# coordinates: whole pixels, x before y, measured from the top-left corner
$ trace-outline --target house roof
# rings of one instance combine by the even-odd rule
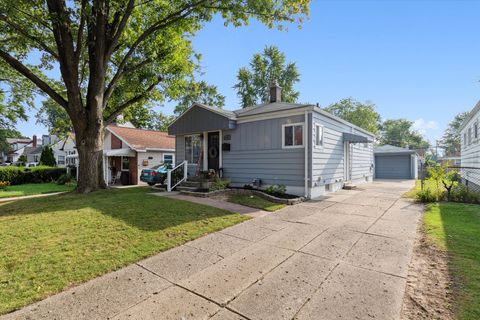
[[[32,140],[29,138],[8,138],[6,139],[7,143],[11,144],[16,143],[30,143]]]
[[[480,113],[480,100],[470,112],[463,122],[461,126],[460,125],[460,130],[463,130],[464,128],[473,117],[478,113]]]
[[[374,153],[383,154],[388,154],[386,153],[395,154],[414,154],[417,152],[414,150],[412,150],[405,148],[389,145],[385,145],[381,146],[378,146],[374,148]]]
[[[28,155],[29,154],[41,154],[42,150],[42,146],[40,145],[41,146],[31,147],[25,147],[24,150],[24,154]]]
[[[175,138],[167,133],[158,131],[124,127],[117,126],[113,125],[110,125],[106,128],[113,134],[129,145],[133,149],[137,151],[144,151],[148,149],[175,150]]]

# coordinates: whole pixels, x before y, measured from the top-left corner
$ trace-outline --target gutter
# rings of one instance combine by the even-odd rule
[[[304,133],[305,139],[305,144],[304,142],[305,148],[305,157],[304,162],[305,166],[304,171],[304,178],[305,198],[309,198],[310,195],[308,183],[308,174],[309,172],[308,167],[309,161],[308,163],[309,152],[308,148],[309,146],[309,142],[310,134],[308,122],[308,113],[310,113],[306,110],[304,114],[305,116],[305,135]]]

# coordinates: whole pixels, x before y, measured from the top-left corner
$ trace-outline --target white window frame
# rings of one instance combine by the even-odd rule
[[[163,153],[162,156],[162,162],[165,163],[165,156],[171,156],[172,158],[172,163],[171,163],[174,167],[175,163],[175,155],[172,153]]]
[[[473,126],[473,137],[475,141],[479,138],[479,123],[476,121]]]
[[[282,125],[282,148],[285,149],[304,148],[305,144],[305,135],[306,137],[305,128],[305,123],[303,122],[299,122],[301,123],[287,123]],[[302,144],[300,145],[285,146],[285,128],[290,126],[294,127],[297,126],[301,126],[302,128]],[[295,132],[293,132],[293,143],[295,143],[295,137],[294,139]]]
[[[314,123],[313,142],[314,147],[319,149],[323,149],[324,147],[324,135],[325,133],[324,126],[319,123]],[[321,144],[317,144],[317,129],[318,127],[321,131],[322,135],[321,140]]]
[[[204,146],[203,147],[204,141],[205,140],[201,138],[202,133],[197,133],[199,134],[193,134],[185,135],[184,138],[184,160],[187,160],[187,151],[186,153],[187,147],[186,138],[189,137],[194,138],[192,137],[198,136],[199,138],[201,150]],[[189,160],[189,164],[196,164],[194,161],[190,162]],[[192,161],[193,159],[193,153],[192,155]],[[204,137],[205,139],[205,136]]]

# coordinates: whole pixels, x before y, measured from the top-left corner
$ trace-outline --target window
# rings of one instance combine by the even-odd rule
[[[39,162],[39,156],[38,155],[34,155],[34,162]]]
[[[467,145],[467,135],[468,134],[464,133],[464,140],[463,138],[464,145]]]
[[[65,165],[65,156],[58,156],[58,165]]]
[[[472,128],[468,128],[468,144],[470,145],[472,141]]]
[[[122,161],[121,168],[122,171],[129,171],[129,157],[122,157]]]
[[[291,124],[283,125],[283,146],[284,148],[288,148],[303,147],[303,123],[298,123],[300,124]]]
[[[315,135],[314,139],[315,143],[315,146],[320,147],[324,146],[323,145],[323,128],[321,125],[317,124],[315,124]]]
[[[475,123],[474,126],[474,138],[477,139],[478,137],[478,123]]]
[[[173,164],[173,154],[163,154],[163,163],[169,164]]]
[[[198,163],[200,158],[200,154],[202,146],[200,135],[193,135],[191,136],[186,136],[185,139],[185,160],[186,160],[190,163]]]

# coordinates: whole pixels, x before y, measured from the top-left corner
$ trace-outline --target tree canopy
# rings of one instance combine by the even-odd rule
[[[5,153],[9,152],[10,144],[7,142],[7,138],[18,138],[22,137],[21,133],[15,129],[7,128],[1,128],[0,126],[0,153],[4,152]]]
[[[269,89],[272,82],[276,80],[282,89],[281,94],[282,101],[293,103],[297,102],[300,93],[294,90],[294,86],[300,79],[300,74],[295,63],[291,62],[287,63],[285,55],[281,52],[279,48],[275,46],[268,46],[260,53],[256,53],[253,57],[248,67],[243,67],[238,71],[237,78],[238,82],[234,86],[240,99],[241,106],[244,108],[269,101]]]
[[[366,130],[375,134],[379,132],[381,118],[375,107],[374,103],[368,102],[362,103],[352,98],[346,98],[325,108],[326,111],[360,127]]]
[[[444,133],[442,138],[439,142],[439,144],[445,151],[446,155],[453,155],[458,154],[461,150],[461,136],[460,127],[468,115],[468,112],[462,112],[457,114],[454,118],[449,124]]]
[[[88,192],[105,186],[103,178],[103,128],[114,120],[128,108],[143,105],[152,101],[158,102],[178,98],[186,83],[198,67],[198,56],[192,48],[191,37],[216,15],[221,16],[226,25],[240,26],[247,25],[252,17],[269,27],[282,29],[289,23],[300,24],[309,12],[309,0],[258,0],[254,1],[236,0],[175,0],[171,1],[153,0],[80,0],[76,1],[56,0],[2,0],[0,4],[0,75],[1,87],[20,98],[19,103],[32,102],[29,95],[38,93],[50,98],[67,112],[75,133],[79,162],[78,191]]]
[[[387,144],[400,147],[414,149],[429,148],[429,143],[421,134],[412,128],[413,122],[409,120],[405,119],[393,119],[384,121],[381,127],[381,133],[380,144]]]

